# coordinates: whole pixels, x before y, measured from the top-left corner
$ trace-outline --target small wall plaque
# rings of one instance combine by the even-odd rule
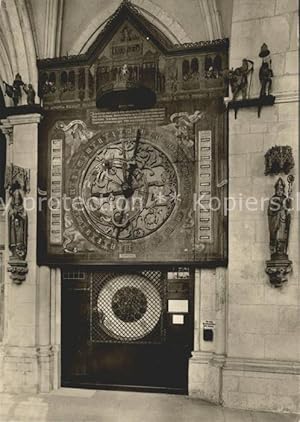
[[[188,300],[178,300],[170,299],[172,300],[168,300],[168,312],[171,313],[188,313],[189,309],[188,302]]]
[[[174,314],[176,315],[172,315],[172,324],[175,325],[184,325],[184,315],[182,314]]]

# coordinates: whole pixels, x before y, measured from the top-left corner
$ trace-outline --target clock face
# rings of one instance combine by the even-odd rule
[[[41,166],[43,177],[42,186],[46,177],[44,171],[48,170],[48,190],[58,207],[46,207],[41,218],[47,228],[48,237],[42,236],[47,244],[47,250],[40,253],[40,258],[54,262],[111,265],[177,262],[189,263],[213,261],[225,257],[226,239],[223,235],[225,221],[223,213],[225,185],[216,186],[215,181],[226,179],[226,148],[218,139],[223,132],[223,115],[216,120],[215,115],[194,126],[192,118],[187,128],[176,123],[160,125],[147,121],[139,127],[125,119],[125,113],[118,126],[109,122],[87,125],[83,120],[57,121],[49,133],[49,126],[53,125],[52,118],[44,128],[45,136],[49,136],[48,161],[44,160]],[[220,209],[213,213],[209,207],[215,196],[219,199]]]
[[[145,238],[160,228],[170,217],[175,207],[178,190],[178,180],[175,167],[165,153],[157,146],[144,139],[137,132],[137,137],[133,139],[121,139],[99,148],[85,168],[79,184],[79,194],[83,201],[83,218],[95,230],[108,238],[120,241],[124,240],[129,241]],[[86,236],[84,230],[82,234]]]
[[[162,302],[160,294],[154,285],[144,277],[139,275],[131,275],[130,277],[116,276],[103,286],[99,293],[97,303],[97,309],[99,320],[99,325],[104,332],[111,337],[118,340],[128,340],[132,341],[144,338],[152,332],[160,320],[162,311]]]
[[[189,214],[193,204],[194,168],[187,156],[184,148],[179,145],[175,136],[160,128],[153,130],[143,128],[141,134],[137,128],[124,128],[117,131],[104,131],[81,143],[76,152],[72,154],[65,166],[65,185],[67,197],[71,199],[72,207],[64,214],[64,251],[68,253],[86,255],[88,260],[107,260],[107,262],[133,262],[144,261],[159,262],[171,259],[189,260],[193,255],[192,245],[193,235],[181,227],[192,218]]]

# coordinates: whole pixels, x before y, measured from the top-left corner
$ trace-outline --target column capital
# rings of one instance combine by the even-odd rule
[[[6,136],[8,144],[13,144],[13,125],[11,124],[5,119],[6,120],[0,120],[0,124],[1,122],[2,124],[0,127],[0,131]]]
[[[18,125],[35,124],[33,123],[39,124],[42,118],[42,115],[38,113],[34,113],[32,114],[16,115],[12,115],[8,117],[7,117],[6,121],[13,126]]]

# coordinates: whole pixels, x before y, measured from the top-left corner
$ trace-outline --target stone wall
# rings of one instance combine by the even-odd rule
[[[234,113],[230,111],[229,146],[230,196],[238,201],[238,206],[229,215],[228,323],[227,352],[223,389],[223,401],[226,406],[282,411],[300,411],[300,376],[299,251],[299,221],[297,212],[293,210],[289,252],[289,256],[293,263],[293,272],[285,286],[279,289],[272,288],[265,272],[265,262],[269,257],[269,239],[266,200],[263,208],[252,211],[246,208],[247,198],[252,197],[258,201],[271,198],[274,192],[274,185],[278,177],[264,176],[264,155],[270,147],[277,145],[290,145],[293,149],[296,165],[293,171],[296,179],[293,190],[295,199],[299,190],[298,183],[299,170],[298,165],[299,150],[298,143],[298,104],[297,19],[298,2],[294,0],[234,0],[230,60],[230,66],[239,66],[244,56],[256,62],[250,97],[256,97],[259,91],[258,71],[262,60],[257,56],[264,41],[272,52],[274,77],[273,93],[276,97],[275,106],[263,108],[260,119],[255,108],[241,109],[235,121]]]
[[[38,160],[37,156],[38,126],[41,117],[39,114],[11,116],[2,121],[2,129],[7,135],[8,152],[7,157],[7,165],[13,162],[15,165],[30,169],[30,193],[27,212],[28,216],[28,251],[27,255],[28,271],[25,282],[20,285],[13,283],[7,270],[10,253],[6,242],[3,254],[5,266],[4,270],[4,331],[3,340],[0,344],[0,392],[46,392],[59,386],[60,346],[60,271],[37,266],[37,211],[36,207],[37,193],[37,168]],[[4,231],[1,225],[2,234],[5,230],[5,239],[8,239],[7,213],[4,224]]]

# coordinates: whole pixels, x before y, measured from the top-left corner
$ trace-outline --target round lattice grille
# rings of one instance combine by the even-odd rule
[[[162,308],[162,304],[160,294],[153,284],[143,277],[138,275],[123,276],[119,275],[112,279],[100,290],[97,301],[97,307],[101,328],[109,335],[119,340],[135,340],[143,338],[149,334],[155,327],[160,319]]]

